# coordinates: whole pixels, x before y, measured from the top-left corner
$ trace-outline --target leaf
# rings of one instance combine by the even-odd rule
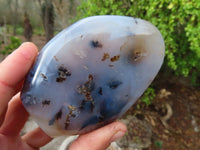
[[[174,5],[172,4],[174,3],[170,3],[167,8],[170,9],[172,9]]]

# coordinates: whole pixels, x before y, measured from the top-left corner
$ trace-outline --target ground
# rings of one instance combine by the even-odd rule
[[[187,149],[195,150],[199,150],[200,148],[200,87],[195,87],[190,85],[186,78],[177,77],[170,75],[166,75],[160,72],[154,81],[153,86],[156,91],[156,96],[152,103],[149,106],[145,105],[140,101],[133,105],[130,109],[122,118],[127,120],[127,116],[135,116],[134,123],[130,124],[130,119],[128,122],[130,126],[129,131],[123,140],[127,140],[130,142],[135,141],[137,136],[137,141],[141,140],[144,144],[145,140],[150,141],[143,147],[147,147],[140,149],[147,150],[189,150]],[[45,42],[45,37],[41,36],[33,36],[32,40],[39,48],[39,50],[44,46]],[[19,36],[23,41],[25,41],[23,37]]]
[[[199,150],[200,148],[200,98],[199,100],[200,94],[200,88],[191,86],[187,80],[188,79],[177,77],[167,77],[163,78],[163,75],[159,74],[160,77],[157,77],[154,82],[154,86],[156,89],[156,97],[153,101],[149,106],[143,106],[138,109],[136,105],[144,105],[140,102],[136,103],[127,113],[126,115],[134,115],[140,120],[146,121],[151,125],[152,129],[151,143],[149,147],[144,150],[189,150],[187,149],[195,150]]]

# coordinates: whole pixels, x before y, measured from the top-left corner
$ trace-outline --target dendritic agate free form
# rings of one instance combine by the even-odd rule
[[[80,134],[85,133],[100,127],[113,121],[119,117],[130,108],[133,103],[139,98],[155,77],[162,64],[164,56],[164,42],[162,36],[156,27],[146,21],[130,17],[120,16],[94,16],[79,21],[61,32],[50,41],[42,50],[39,55],[35,64],[28,75],[25,82],[21,97],[23,104],[32,117],[47,134],[51,136],[57,136],[65,134]]]

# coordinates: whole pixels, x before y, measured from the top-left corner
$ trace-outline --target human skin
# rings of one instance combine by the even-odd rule
[[[30,132],[25,134],[24,136],[20,136],[20,132],[23,127],[29,116],[29,115],[23,106],[20,99],[20,92],[23,85],[24,78],[30,69],[34,62],[38,54],[37,47],[32,43],[28,42],[23,44],[11,54],[3,61],[0,64],[0,144],[2,150],[36,150],[45,145],[53,139],[43,132],[39,127]],[[105,150],[110,144],[112,142],[118,139],[124,135],[127,129],[123,123],[117,121],[108,125],[96,130],[86,134],[80,136],[70,145],[69,150]]]

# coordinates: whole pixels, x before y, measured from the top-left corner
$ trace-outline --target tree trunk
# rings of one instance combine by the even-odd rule
[[[13,14],[13,35],[16,35],[16,31],[18,19],[18,0],[15,0],[14,14],[13,12],[12,16]]]
[[[46,41],[49,41],[54,35],[54,7],[51,0],[45,0],[44,4],[43,2],[42,11],[42,18],[45,31],[46,39]]]
[[[4,26],[5,30],[3,36],[4,40],[3,40],[5,45],[7,45],[8,41],[7,43],[7,27],[6,29],[7,21],[5,16],[3,17],[4,21]]]

